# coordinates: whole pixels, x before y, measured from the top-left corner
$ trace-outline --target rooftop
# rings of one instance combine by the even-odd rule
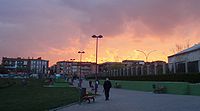
[[[198,50],[200,50],[200,43],[199,43],[197,44],[196,44],[191,47],[181,51],[176,54],[169,56],[170,57],[176,56],[187,53],[192,52]]]

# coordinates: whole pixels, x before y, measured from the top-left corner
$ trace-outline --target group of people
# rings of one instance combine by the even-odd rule
[[[109,98],[110,89],[112,86],[112,85],[109,79],[107,77],[106,80],[105,80],[103,85],[104,91],[103,89],[104,93],[106,102],[107,100],[108,102]],[[93,92],[93,89],[96,95],[98,90],[97,91],[99,83],[99,82],[97,79],[95,82],[95,86],[93,86],[92,81],[89,81],[89,82],[90,89],[91,87]]]
[[[90,79],[89,84],[89,85],[91,89],[91,91],[92,91],[96,92],[94,93],[97,94],[99,82],[100,81],[96,80],[94,86],[93,85],[92,81]]]

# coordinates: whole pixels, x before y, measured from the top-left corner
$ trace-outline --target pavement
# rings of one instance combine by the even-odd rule
[[[101,96],[96,96],[96,101],[88,104],[89,103],[74,104],[62,107],[53,110],[60,111],[124,111],[174,111],[200,111],[200,96],[179,95],[165,94],[155,94],[151,92],[144,92],[121,89],[119,89],[111,88],[110,96],[110,100],[109,101],[105,101],[105,99],[102,86],[99,86],[98,91],[99,95]],[[88,91],[89,89],[87,80],[83,82],[83,87],[86,87]],[[77,83],[78,82],[74,83],[77,84]]]

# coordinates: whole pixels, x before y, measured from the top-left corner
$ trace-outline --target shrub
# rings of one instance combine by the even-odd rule
[[[196,83],[200,83],[200,73],[191,73],[187,74],[173,74],[157,75],[144,75],[140,76],[142,75],[138,76],[123,76],[113,77],[109,77],[110,79],[115,80],[120,80],[135,81],[164,81],[179,82],[185,82]],[[97,77],[101,79],[105,79],[107,77]],[[94,79],[94,77],[89,77],[86,79]]]

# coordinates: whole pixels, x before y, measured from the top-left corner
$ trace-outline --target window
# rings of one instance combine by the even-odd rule
[[[27,65],[28,63],[28,61],[24,61],[24,65]]]
[[[186,63],[188,64],[188,72],[198,72],[198,66],[199,68],[198,61],[192,61],[194,62],[190,62]]]

